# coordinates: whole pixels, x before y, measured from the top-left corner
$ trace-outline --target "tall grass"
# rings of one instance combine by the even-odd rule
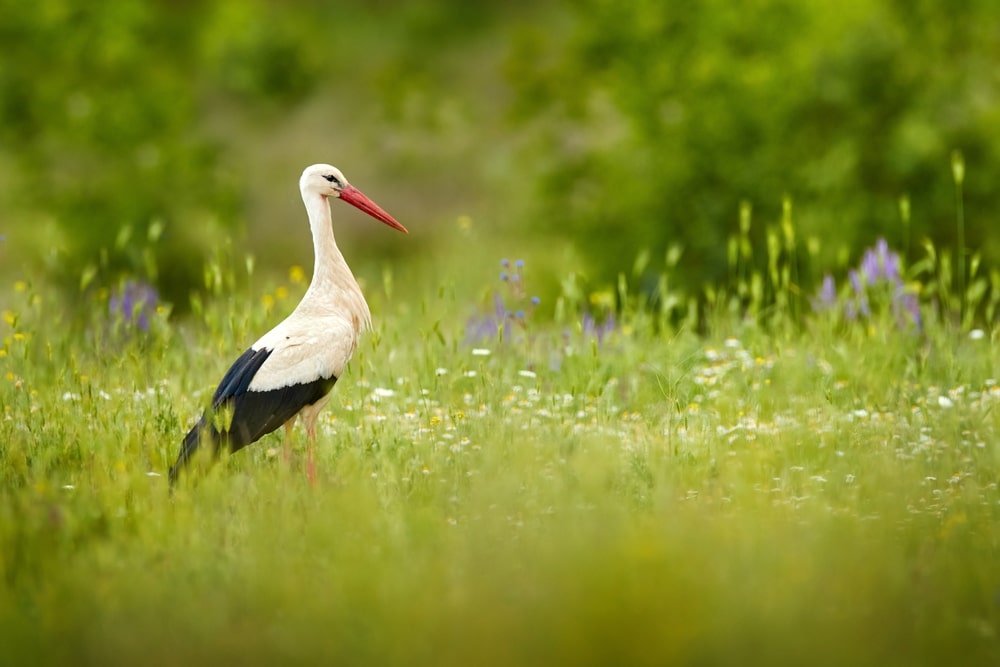
[[[996,329],[969,334],[933,316],[919,329],[901,326],[887,306],[864,321],[802,313],[797,327],[773,326],[747,315],[761,289],[784,291],[785,306],[807,303],[779,258],[765,270],[737,264],[739,308],[723,295],[700,336],[676,316],[688,301],[669,291],[669,274],[659,280],[658,312],[629,301],[600,339],[581,317],[602,300],[562,298],[560,320],[539,316],[470,343],[466,278],[453,274],[401,296],[389,273],[365,286],[378,323],[339,382],[319,428],[318,484],[307,484],[301,455],[284,462],[276,435],[197,473],[171,497],[164,477],[184,431],[235,354],[290,309],[304,288],[296,268],[281,282],[253,276],[253,263],[221,257],[206,269],[207,296],[194,304],[193,317],[178,324],[161,307],[144,331],[127,312],[110,313],[111,293],[93,292],[77,311],[45,286],[20,282],[6,289],[0,367],[0,643],[10,663],[177,664],[621,664],[989,664],[1000,659],[1000,491],[1000,363]],[[794,235],[779,230],[772,253],[793,257]],[[487,292],[495,279],[491,268],[478,277]]]

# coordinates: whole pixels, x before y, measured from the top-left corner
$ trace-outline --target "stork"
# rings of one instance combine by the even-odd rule
[[[290,439],[296,418],[300,417],[307,432],[307,471],[310,482],[316,481],[313,454],[317,417],[329,398],[329,392],[342,373],[357,346],[360,334],[371,326],[370,311],[358,284],[335,241],[331,220],[330,199],[340,199],[393,228],[408,234],[402,225],[346,180],[341,171],[327,163],[306,167],[299,181],[300,192],[308,214],[315,254],[315,264],[311,282],[301,301],[290,315],[249,347],[226,372],[214,393],[210,405],[184,439],[178,458],[169,473],[170,483],[174,483],[183,467],[203,443],[211,443],[216,453],[225,446],[234,453],[284,425],[286,442]]]

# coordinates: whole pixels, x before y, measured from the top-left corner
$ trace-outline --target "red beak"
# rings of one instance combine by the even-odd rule
[[[340,199],[364,212],[374,218],[404,233],[409,233],[402,225],[354,186],[347,184],[340,192]]]

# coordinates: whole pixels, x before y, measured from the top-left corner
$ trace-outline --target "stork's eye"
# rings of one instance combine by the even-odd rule
[[[327,174],[329,175],[323,175],[323,176],[328,182],[333,183],[339,186],[340,182],[337,178],[337,177],[331,174]]]

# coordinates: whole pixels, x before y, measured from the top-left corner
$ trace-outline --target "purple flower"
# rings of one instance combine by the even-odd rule
[[[514,269],[511,273],[505,270],[500,273],[500,279],[506,286],[506,296],[499,291],[493,292],[493,314],[471,316],[466,324],[466,340],[472,344],[485,339],[496,338],[501,328],[509,322],[526,329],[528,325],[528,320],[535,309],[540,303],[540,299],[536,296],[531,297],[525,305],[525,291],[522,278],[523,260],[518,259],[514,263]],[[507,259],[502,259],[500,263],[504,269],[510,269],[512,263]]]
[[[837,296],[835,282],[831,274],[824,275],[822,284],[816,296],[812,300],[813,310],[819,312],[831,309],[837,304]]]
[[[867,249],[863,256],[860,264],[859,271],[852,271],[857,278],[863,277],[865,284],[873,284],[879,279],[881,270],[878,255],[871,249]],[[854,278],[852,278],[852,284],[854,284]],[[856,291],[862,291],[855,287]]]
[[[897,319],[902,324],[906,323],[908,318],[918,329],[922,328],[922,319],[919,305],[919,301],[916,295],[910,292],[906,292],[902,287],[899,287],[893,301],[893,309]]]
[[[860,266],[860,272],[867,284],[873,284],[881,280],[895,283],[900,281],[900,258],[898,254],[889,250],[887,241],[883,238],[878,238],[875,248],[870,248],[865,251]]]
[[[127,280],[109,297],[109,311],[112,317],[120,316],[125,323],[127,328],[135,326],[144,331],[149,331],[151,318],[156,311],[158,303],[158,291],[150,285],[139,281]]]
[[[848,274],[849,281],[855,294],[855,301],[851,303],[851,308],[845,310],[848,319],[853,319],[859,315],[866,317],[870,315],[870,311],[866,291],[866,287],[867,283],[862,280],[862,274],[857,270],[851,269]]]
[[[877,242],[877,247],[882,273],[882,277],[891,282],[901,282],[900,269],[901,260],[899,254],[889,250],[888,245],[884,238],[880,238]]]
[[[594,317],[588,312],[583,314],[582,325],[582,329],[585,337],[595,337],[599,346],[603,344],[605,337],[614,331],[616,327],[616,321],[613,313],[609,313],[601,323],[597,323]]]
[[[864,285],[862,282],[860,273],[857,270],[851,269],[848,274],[849,281],[856,295],[864,293]]]
[[[891,308],[898,321],[910,320],[919,327],[922,323],[918,300],[915,295],[906,291],[902,275],[902,262],[898,253],[892,252],[885,238],[879,238],[874,247],[866,249],[857,269],[848,270],[848,280],[852,292],[838,297],[832,276],[826,275],[820,288],[812,301],[813,311],[820,312],[840,307],[846,320],[872,317],[871,302],[882,303]]]

